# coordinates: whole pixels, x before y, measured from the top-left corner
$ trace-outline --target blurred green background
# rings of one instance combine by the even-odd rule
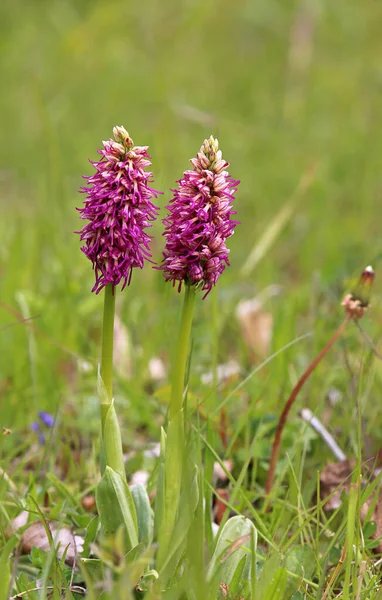
[[[276,323],[273,340],[273,350],[311,329],[319,316],[316,341],[304,342],[303,349],[317,349],[342,314],[338,306],[343,279],[371,263],[378,268],[382,206],[382,101],[382,4],[377,0],[258,0],[112,1],[12,0],[1,4],[1,47],[0,298],[0,328],[20,318],[39,315],[32,328],[20,324],[0,331],[0,400],[3,425],[10,427],[31,422],[39,408],[55,412],[61,402],[87,404],[95,392],[94,373],[86,374],[83,359],[94,365],[98,355],[102,299],[90,293],[94,277],[89,263],[80,251],[79,238],[73,232],[82,226],[75,209],[84,199],[78,193],[82,175],[93,172],[87,160],[95,158],[102,139],[110,138],[114,124],[124,125],[137,145],[150,145],[156,188],[166,192],[159,199],[163,209],[175,184],[206,136],[217,136],[233,177],[241,180],[236,207],[241,224],[230,242],[232,264],[219,281],[220,341],[219,360],[224,362],[235,352],[245,366],[248,357],[238,337],[233,315],[237,302],[274,283],[282,286],[282,295],[272,304]],[[147,362],[154,354],[168,360],[181,302],[170,285],[164,286],[162,275],[148,267],[134,275],[131,287],[119,297],[119,312],[130,333],[130,360],[135,375],[127,386],[130,406],[137,409],[137,420],[145,420],[146,412],[156,414],[157,405],[147,399]],[[303,174],[311,180],[292,209],[290,219],[253,270],[241,270],[262,235],[294,194]],[[195,372],[210,366],[211,338],[208,328],[212,300],[199,301],[196,321]],[[158,262],[163,245],[161,221],[154,226],[153,256]],[[269,385],[275,399],[281,382],[275,370]],[[121,376],[118,389],[123,397],[126,381]]]

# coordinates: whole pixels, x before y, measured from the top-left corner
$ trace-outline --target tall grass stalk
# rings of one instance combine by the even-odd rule
[[[325,346],[311,363],[295,385],[285,405],[279,420],[275,435],[265,487],[265,493],[269,495],[271,491],[274,479],[274,475],[280,449],[282,432],[285,426],[288,415],[296,399],[299,392],[302,388],[304,384],[324,357],[334,344],[341,336],[345,328],[352,316],[350,313],[347,313],[346,318],[339,327]]]

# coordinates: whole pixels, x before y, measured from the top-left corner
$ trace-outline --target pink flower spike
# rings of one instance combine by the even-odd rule
[[[152,164],[146,146],[135,146],[124,127],[113,127],[114,138],[103,142],[103,148],[97,152],[103,157],[97,162],[90,161],[96,171],[94,175],[84,177],[88,181],[88,186],[81,188],[80,192],[87,194],[84,207],[77,209],[81,214],[81,218],[89,221],[79,233],[81,241],[86,242],[81,249],[92,263],[95,274],[95,284],[92,290],[98,293],[109,283],[116,287],[123,280],[122,289],[130,283],[133,269],[137,267],[142,268],[145,260],[152,262],[149,247],[151,238],[144,230],[150,226],[157,216],[158,208],[151,202],[151,198],[156,197],[161,193],[149,187],[153,180],[152,173],[145,169]]]
[[[177,187],[167,209],[169,214],[164,220],[166,242],[162,264],[159,268],[163,271],[166,281],[179,282],[177,291],[181,291],[183,281],[187,285],[196,285],[205,291],[203,298],[207,296],[228,264],[229,250],[226,245],[226,239],[233,235],[235,227],[239,222],[230,218],[236,214],[232,207],[236,191],[240,182],[231,179],[226,169],[230,164],[223,160],[218,141],[211,136],[208,140],[205,140],[196,158],[190,160],[194,170],[186,170]]]

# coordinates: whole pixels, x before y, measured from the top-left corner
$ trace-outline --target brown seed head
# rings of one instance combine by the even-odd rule
[[[362,318],[370,305],[369,303],[371,290],[371,287],[374,281],[375,275],[373,268],[369,265],[362,272],[358,282],[354,287],[351,293],[346,295],[342,303],[348,316],[356,320]]]

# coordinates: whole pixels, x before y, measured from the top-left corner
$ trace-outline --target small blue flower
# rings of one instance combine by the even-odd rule
[[[51,429],[54,425],[54,416],[44,411],[39,411],[38,416],[44,426]],[[39,445],[45,445],[45,436],[41,426],[39,422],[36,421],[31,424],[31,430],[38,433],[39,441]]]
[[[49,428],[52,428],[54,424],[54,416],[44,411],[40,411],[38,414],[38,415],[40,419],[43,423],[45,425]]]

